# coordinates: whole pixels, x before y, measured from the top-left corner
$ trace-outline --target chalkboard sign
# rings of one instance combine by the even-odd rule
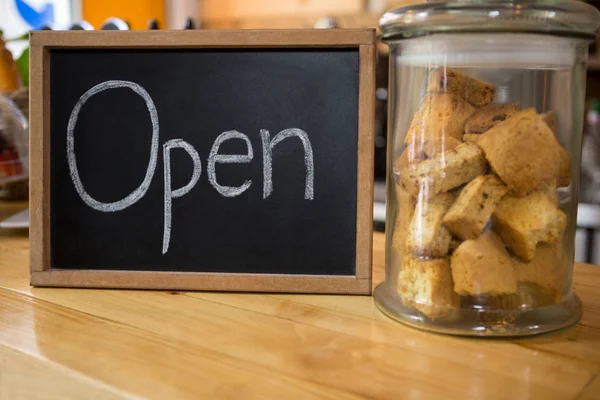
[[[374,37],[373,30],[311,30],[303,31],[87,32],[33,32],[31,38],[31,251],[32,285],[51,286],[345,293],[370,293],[373,173]]]

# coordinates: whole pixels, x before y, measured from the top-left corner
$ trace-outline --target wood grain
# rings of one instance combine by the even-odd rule
[[[0,301],[3,305],[3,311],[0,321],[0,344],[38,357],[47,359],[107,384],[141,396],[155,398],[191,398],[195,395],[211,397],[215,395],[239,398],[254,398],[271,397],[286,390],[291,396],[310,399],[312,390],[329,398],[353,398],[337,389],[319,391],[318,386],[277,373],[266,374],[265,370],[247,365],[206,348],[201,351],[196,347],[172,337],[168,339],[152,332],[138,329],[128,324],[120,324],[23,295],[0,290]],[[254,392],[250,383],[260,385],[262,394]],[[195,336],[202,339],[197,330]],[[27,326],[22,326],[25,317]],[[122,339],[129,336],[131,341]]]
[[[49,147],[45,134],[49,128],[49,118],[48,114],[49,106],[48,89],[49,75],[47,54],[43,47],[36,45],[31,45],[30,50],[30,138],[29,142],[30,162],[29,172],[30,176],[30,228],[31,246],[30,263],[32,271],[42,271],[49,267],[48,257],[49,251],[49,184],[49,168],[48,157]],[[43,72],[46,71],[46,78]]]
[[[118,271],[82,270],[65,270],[52,269],[44,271],[31,271],[31,282],[32,286],[51,287],[109,288],[143,289],[188,290],[239,291],[262,292],[319,293],[338,294],[342,293],[361,294],[371,294],[371,278],[356,278],[352,276],[261,274],[205,273],[146,271]],[[370,268],[370,264],[365,267]]]
[[[600,396],[600,375],[597,375],[589,382],[581,393],[577,398],[577,400],[597,400]]]
[[[82,398],[87,391],[96,398],[185,398],[238,399],[269,398],[390,399],[395,398],[484,399],[597,399],[598,377],[600,373],[600,330],[594,313],[600,303],[600,267],[585,265],[576,266],[575,288],[591,321],[562,332],[530,339],[510,340],[467,339],[422,332],[391,321],[376,309],[369,296],[302,295],[176,292],[34,288],[28,285],[28,239],[21,236],[0,236],[0,351],[2,376],[11,375],[10,381],[0,380],[0,393],[26,393],[32,399],[53,382],[48,394],[74,393],[70,398]],[[384,263],[383,234],[374,234],[373,261],[374,285],[382,280]],[[585,278],[585,285],[579,283],[580,276]]]
[[[374,163],[375,98],[375,45],[360,45],[359,50],[360,61],[359,70],[359,95],[358,132],[357,183],[357,212],[356,235],[356,278],[366,278],[371,279],[373,218],[374,181],[373,177]]]
[[[124,392],[94,380],[61,365],[5,346],[0,345],[0,399],[58,400],[71,399],[130,399],[134,397]]]
[[[278,47],[355,47],[359,45],[370,45],[375,43],[375,29],[338,29],[332,30],[312,29],[296,30],[193,30],[171,31],[32,31],[30,35],[30,43],[32,47],[39,46],[50,48],[85,48],[89,47],[104,48],[207,48],[224,48],[257,47],[261,48]]]

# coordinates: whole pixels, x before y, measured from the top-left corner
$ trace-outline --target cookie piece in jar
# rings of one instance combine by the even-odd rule
[[[552,131],[536,112],[533,108],[518,112],[481,135],[476,144],[484,151],[486,158],[494,170],[508,187],[510,192],[518,196],[526,195],[543,183],[554,182],[563,183],[565,177],[570,175],[570,167],[569,156],[556,139]]]
[[[561,297],[569,291],[569,286],[570,282],[569,277],[570,262],[562,247],[562,241],[559,240],[555,243],[551,244],[541,243],[537,245],[533,259],[529,263],[513,256],[513,260],[516,274],[519,282],[534,284],[548,292],[553,294],[555,301],[559,301]]]
[[[463,184],[487,172],[487,163],[482,151],[477,145],[470,143],[464,143],[456,147],[443,153],[439,154],[434,158],[422,161],[416,164],[412,164],[400,171],[400,179],[407,189],[413,196],[417,196],[421,187],[428,191],[432,196],[442,192],[446,192]]]
[[[413,142],[408,145],[395,162],[394,168],[398,171],[406,167],[410,164],[414,164],[425,160],[434,158],[444,152],[452,149],[463,143],[461,141],[451,137],[439,138],[430,140],[423,142]]]
[[[481,107],[492,102],[496,89],[494,85],[481,81],[448,67],[440,67],[435,69],[429,74],[428,87],[428,92],[442,92],[455,94],[468,102],[475,107]]]
[[[444,224],[450,231],[454,235],[464,240],[477,238],[482,232],[486,226],[496,206],[503,196],[507,193],[508,189],[500,179],[494,175],[483,175],[474,179],[463,188],[458,197],[446,214],[443,219]]]
[[[409,251],[418,256],[437,257],[442,257],[447,255],[452,237],[447,228],[443,225],[442,220],[448,209],[454,201],[454,196],[450,193],[443,193],[437,196],[431,197],[423,190],[418,196],[414,214],[408,228],[407,247]]]
[[[465,133],[463,136],[463,141],[467,143],[472,143],[477,144],[477,143],[481,137],[481,134],[471,134]]]
[[[563,150],[559,152],[558,169],[558,174],[556,184],[559,187],[565,187],[569,186],[571,181],[570,170],[570,157],[568,152]],[[556,118],[556,114],[552,111],[550,111],[540,114],[540,117],[552,131],[557,138],[558,131],[558,127]]]
[[[514,114],[519,111],[518,105],[513,103],[508,103],[506,104],[489,104],[475,111],[465,123],[465,134],[480,134],[485,132]]]
[[[532,261],[536,254],[536,246],[541,242],[552,244],[559,240],[567,224],[567,216],[557,206],[554,198],[548,192],[546,187],[534,191],[523,197],[516,197],[508,194],[499,202],[492,216],[493,230],[499,234],[503,241],[511,252],[526,261]]]
[[[463,241],[453,253],[451,259],[451,268],[455,292],[464,296],[470,296],[487,295],[491,296],[516,293],[517,285],[517,280],[511,257],[501,240],[495,233],[488,231],[483,233],[476,239]]]
[[[549,111],[542,114],[541,115],[542,119],[555,134],[557,133],[557,127],[555,114],[553,111]]]
[[[415,114],[405,138],[405,143],[424,142],[428,140],[437,139],[444,137],[452,137],[461,141],[464,131],[465,123],[475,110],[470,104],[458,96],[451,93],[429,93],[424,96],[419,110]]]
[[[407,254],[406,245],[410,225],[414,214],[416,199],[408,193],[408,191],[400,184],[396,184],[397,211],[395,223],[395,227],[392,234],[392,248],[400,254]]]
[[[416,309],[431,319],[436,319],[448,314],[451,309],[458,307],[459,303],[459,298],[453,290],[453,284],[449,261],[445,258],[440,258],[428,260],[422,260],[411,257],[404,257],[398,279],[397,288],[404,304],[408,306]]]

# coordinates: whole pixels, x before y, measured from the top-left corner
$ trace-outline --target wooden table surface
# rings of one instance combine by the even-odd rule
[[[534,338],[512,340],[466,339],[427,333],[403,326],[382,315],[368,296],[284,295],[30,288],[28,281],[28,236],[16,231],[0,231],[0,399],[110,399],[133,398],[176,399],[360,399],[600,399],[600,266],[576,265],[575,288],[583,302],[585,311],[581,323],[566,331]],[[377,233],[374,237],[374,281],[382,281],[384,267],[384,236]]]

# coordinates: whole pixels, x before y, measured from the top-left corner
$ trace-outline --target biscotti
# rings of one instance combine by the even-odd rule
[[[556,182],[557,187],[565,187],[569,186],[571,181],[570,177],[571,175],[571,162],[569,154],[564,148],[560,147],[558,151],[557,177]]]
[[[536,251],[536,247],[539,242],[554,244],[562,234],[567,224],[567,217],[562,211],[558,209],[554,201],[545,190],[536,190],[523,197],[515,197],[507,194],[498,204],[492,216],[493,230],[499,234],[503,241],[511,252],[526,261],[530,261],[534,259]]]
[[[554,294],[556,299],[566,294],[569,289],[569,268],[570,264],[567,256],[562,247],[562,242],[559,240],[552,244],[541,243],[537,245],[533,259],[529,262],[525,262],[515,256],[513,259],[517,279],[521,282],[532,283]]]
[[[444,193],[434,197],[431,197],[423,191],[418,197],[412,220],[408,229],[407,246],[409,251],[418,256],[441,257],[448,255],[451,238],[450,233],[442,222],[443,217],[454,200],[454,196],[449,193]]]
[[[441,67],[433,70],[429,75],[428,86],[428,92],[442,92],[455,94],[468,102],[475,107],[481,107],[492,102],[495,92],[495,86],[476,79],[448,67]]]
[[[417,146],[417,143],[413,143],[408,145],[394,163],[394,168],[399,171],[411,164],[420,162],[426,159],[426,155],[422,150],[422,146]]]
[[[555,182],[549,182],[551,183],[546,183],[541,185],[535,190],[539,190],[544,192],[552,202],[554,204],[558,207],[559,205],[559,200],[557,190],[557,186]]]
[[[553,111],[549,111],[542,114],[541,115],[542,120],[544,121],[553,132],[555,135],[557,132],[556,119],[555,114]]]
[[[462,242],[462,241],[454,237],[453,237],[450,242],[449,247],[449,252],[450,254],[455,251]]]
[[[453,253],[451,259],[451,267],[454,284],[454,291],[461,295],[495,295],[515,293],[517,288],[517,280],[512,261],[501,240],[495,233],[489,231],[480,235],[477,239],[464,241]]]
[[[427,159],[431,159],[436,157],[445,152],[453,149],[457,147],[463,143],[461,141],[453,137],[439,137],[441,138],[432,139],[425,142],[422,149]]]
[[[564,150],[557,141],[549,127],[533,109],[527,109],[513,115],[481,135],[477,142],[478,146],[482,148],[492,168],[508,187],[510,192],[520,196],[525,195],[545,182],[557,181],[558,176],[567,175],[566,171],[561,170],[566,167],[559,161],[565,159]]]
[[[395,166],[398,171],[407,166],[428,159],[434,158],[444,152],[452,149],[463,143],[461,141],[452,137],[443,137],[439,138],[433,139],[423,142],[415,142],[409,143],[396,162]]]
[[[400,273],[398,277],[397,288],[402,300],[405,305],[416,309],[428,317],[433,319],[441,317],[447,314],[452,308],[457,307],[459,303],[458,296],[454,293],[452,278],[449,261],[445,258],[441,258],[429,260],[422,260],[410,257],[404,257],[402,264]]]
[[[428,93],[423,98],[420,109],[415,113],[405,139],[405,143],[420,142],[433,139],[438,139],[444,137],[453,137],[461,141],[464,131],[464,126],[466,121],[475,110],[470,104],[461,98],[451,93]]]
[[[456,200],[443,218],[444,225],[449,229],[452,234],[464,240],[469,239],[474,239],[481,234],[489,220],[497,204],[506,193],[508,189],[500,179],[494,175],[484,175],[474,179],[465,186]]]
[[[465,134],[480,134],[485,132],[494,126],[505,120],[512,115],[519,111],[518,105],[513,103],[509,103],[505,104],[489,104],[475,111],[468,119],[465,124]]]
[[[416,203],[416,199],[408,193],[408,191],[401,185],[396,185],[397,211],[395,223],[395,228],[392,235],[393,247],[399,254],[406,254],[406,243],[410,225],[413,217]]]
[[[569,108],[563,108],[545,92],[542,97],[525,86],[521,94],[507,89],[508,81],[494,69],[482,69],[470,77],[462,65],[455,70],[438,64],[425,71],[425,80],[420,70],[397,106],[390,144],[392,174],[388,210],[389,233],[386,282],[378,291],[392,297],[381,297],[379,304],[414,324],[423,323],[437,329],[454,329],[469,326],[479,334],[508,334],[514,325],[516,333],[529,333],[533,330],[523,318],[528,315],[535,319],[538,308],[545,307],[551,313],[570,300],[572,279],[572,250],[569,246],[575,221],[570,221],[575,201],[570,171],[577,161],[569,156],[573,148]],[[499,88],[481,81],[488,77],[492,78]]]
[[[566,187],[570,185],[570,158],[569,154],[562,146],[559,152],[558,167],[558,171],[556,183],[558,187]],[[557,125],[555,113],[551,110],[540,115],[541,119],[545,122],[555,135],[557,135]]]
[[[465,133],[463,136],[463,141],[469,143],[474,143],[476,144],[481,137],[481,134],[469,134]]]
[[[446,192],[471,180],[478,176],[487,173],[487,163],[482,151],[477,145],[469,143],[463,143],[455,148],[438,155],[432,159],[424,160],[417,164],[410,165],[404,169],[400,171],[400,179],[410,193],[414,196],[418,194],[422,185],[430,194],[434,195],[442,192]]]

